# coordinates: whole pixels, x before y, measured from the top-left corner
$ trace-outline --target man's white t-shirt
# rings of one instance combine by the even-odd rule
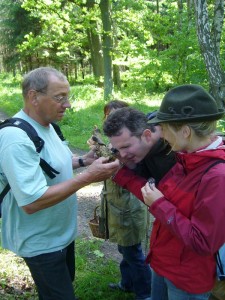
[[[2,190],[9,181],[11,189],[5,197],[2,204],[2,247],[6,248],[23,257],[30,257],[45,253],[55,252],[64,248],[68,245],[75,239],[77,226],[77,200],[75,194],[60,203],[32,214],[25,213],[22,207],[35,201],[45,193],[49,186],[65,181],[73,177],[72,162],[72,154],[65,142],[61,141],[54,129],[51,125],[47,128],[41,125],[32,119],[21,110],[15,116],[26,120],[35,128],[38,134],[45,142],[44,146],[40,154],[37,153],[34,144],[23,130],[13,127],[7,127],[0,130],[0,190]],[[39,157],[41,157],[50,164],[53,168],[59,172],[54,179],[51,179],[44,173],[39,164]]]

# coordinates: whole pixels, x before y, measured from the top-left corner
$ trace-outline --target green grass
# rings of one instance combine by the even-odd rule
[[[84,150],[88,150],[87,141],[91,135],[94,125],[96,125],[100,128],[102,127],[103,119],[103,108],[105,104],[103,97],[103,90],[91,84],[87,84],[85,85],[77,85],[71,87],[71,91],[74,101],[70,104],[72,105],[71,109],[67,110],[65,117],[60,123],[61,128],[66,138],[69,142],[69,145],[73,148],[78,148]],[[23,102],[20,84],[21,77],[14,78],[10,75],[0,74],[0,109],[10,117],[23,107]],[[128,95],[117,92],[114,96],[115,99],[126,101],[132,106],[146,113],[157,108],[159,106],[162,95],[152,94],[151,98],[147,93],[144,99],[142,93],[138,94],[136,92]]]
[[[106,260],[103,253],[101,251],[101,245],[105,241],[94,238],[90,239],[86,238],[80,238],[76,240],[76,277],[74,285],[75,292],[77,297],[82,300],[130,300],[134,299],[133,294],[120,292],[121,291],[111,291],[108,287],[108,282],[118,282],[120,278],[118,263],[112,260]],[[18,257],[11,252],[0,248],[0,299],[3,300],[22,299],[37,300],[38,298],[30,273],[22,258]]]
[[[29,271],[22,258],[18,257],[13,253],[4,249],[0,248],[0,300],[25,299],[30,299],[34,300],[38,299],[34,284]]]
[[[90,240],[85,238],[83,239],[79,239],[76,245],[76,277],[75,288],[76,294],[80,299],[89,300],[129,300],[134,299],[133,294],[120,292],[121,291],[113,291],[108,288],[109,282],[118,282],[120,279],[119,268],[118,263],[112,260],[106,260],[103,253],[101,251],[102,240],[96,239],[94,238]]]
[[[83,84],[71,86],[71,93],[74,99],[71,103],[72,107],[66,111],[66,115],[60,123],[61,128],[71,147],[83,150],[88,150],[87,141],[91,135],[94,125],[97,125],[101,130],[103,121],[103,106],[106,104],[103,99],[103,90],[89,83],[87,84]],[[4,74],[0,74],[0,109],[10,117],[23,107],[23,102],[20,85],[21,77],[19,75],[15,78],[9,75]],[[164,94],[150,93],[143,91],[140,86],[140,90],[131,91],[115,92],[114,99],[119,99],[128,102],[132,107],[136,108],[145,113],[158,109]],[[225,130],[225,120],[218,121],[218,130],[224,132]]]

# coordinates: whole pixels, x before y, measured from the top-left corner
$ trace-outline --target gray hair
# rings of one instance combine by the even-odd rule
[[[22,91],[24,99],[27,95],[28,91],[32,89],[37,91],[46,92],[47,92],[48,87],[50,74],[55,76],[59,79],[63,81],[68,81],[65,75],[63,74],[59,71],[51,67],[40,67],[31,71],[24,76],[22,84]]]

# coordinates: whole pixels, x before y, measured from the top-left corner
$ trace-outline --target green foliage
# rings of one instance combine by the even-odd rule
[[[225,120],[223,119],[222,119],[218,121],[218,132],[223,134],[224,136],[225,134]]]
[[[103,122],[103,110],[105,103],[103,99],[103,90],[94,86],[95,85],[86,85],[73,86],[70,91],[74,96],[74,100],[72,103],[72,108],[66,111],[66,115],[60,123],[62,129],[69,142],[70,146],[73,147],[79,148],[83,150],[88,150],[87,140],[89,139],[93,129],[96,124],[101,130]],[[119,99],[127,102],[134,107],[146,113],[157,108],[160,102],[160,95],[151,95],[145,94],[145,98],[140,92],[136,92],[133,90],[123,94],[119,93],[115,93],[114,96],[115,99]]]
[[[103,245],[103,240],[96,239],[78,238],[76,241],[75,253],[76,257],[76,277],[74,285],[76,296],[84,300],[103,300],[107,299],[112,300],[131,300],[135,297],[131,294],[125,294],[119,291],[113,291],[109,290],[108,285],[109,282],[118,282],[120,277],[118,263],[112,260],[106,260],[104,255],[101,250],[101,246]],[[23,299],[24,300],[28,299],[37,300],[38,298],[33,281],[28,268],[22,258],[18,257],[11,252],[0,248],[0,298],[3,300]]]
[[[163,92],[172,86],[184,83],[202,83],[207,84],[208,77],[198,44],[194,16],[187,12],[186,3],[183,3],[183,10],[178,10],[177,1],[168,0],[158,1],[159,7],[156,1],[134,0],[124,0],[120,1],[112,1],[112,8],[111,15],[113,27],[111,32],[114,42],[111,53],[113,61],[120,68],[123,93],[132,93],[136,91],[142,98],[145,93]],[[2,0],[2,5],[4,13],[3,21],[0,25],[1,32],[4,37],[2,41],[3,47],[7,44],[13,43],[13,53],[21,58],[21,65],[25,64],[27,70],[40,65],[52,65],[64,71],[69,77],[73,83],[82,82],[92,77],[91,55],[94,46],[90,33],[98,35],[100,43],[102,43],[103,33],[100,15],[99,1],[84,1],[78,0],[70,1],[35,0],[11,1]],[[221,55],[223,55],[224,50],[222,38]],[[9,59],[10,63],[16,67],[14,61]],[[21,20],[20,24],[15,23],[15,20]],[[97,78],[97,82],[104,81]]]
[[[21,78],[20,76],[15,77],[8,75],[4,74],[0,74],[0,83],[1,81],[0,90],[0,104],[1,110],[10,116],[14,114],[23,107],[23,102],[22,98],[21,89],[19,85]]]
[[[38,18],[41,26],[41,32],[37,35],[34,31],[30,31],[29,34],[25,35],[23,43],[18,45],[19,52],[24,54],[33,53],[38,53],[38,61],[42,64],[50,64],[56,66],[64,66],[68,63],[68,68],[76,64],[81,54],[85,52],[85,55],[88,56],[86,49],[87,42],[85,19],[86,14],[82,7],[81,3],[74,1],[73,2],[67,1],[47,1],[41,0],[37,1],[27,0],[23,0],[22,8],[30,13],[34,18]],[[78,59],[77,53],[79,53],[79,57]]]
[[[96,125],[100,128],[102,128],[103,120],[103,106],[106,104],[103,99],[103,91],[102,89],[90,84],[76,85],[71,87],[71,92],[74,100],[71,102],[72,108],[66,111],[66,115],[60,123],[63,132],[69,143],[72,148],[78,148],[84,150],[88,150],[87,140],[90,138],[94,125]],[[15,78],[11,76],[3,74],[0,74],[1,85],[0,86],[0,102],[1,110],[9,116],[12,116],[23,107],[23,103],[20,85],[21,77]],[[162,95],[151,93],[146,93],[140,85],[138,90],[132,89],[128,90],[122,94],[118,92],[114,94],[114,98],[126,101],[134,107],[146,113],[157,108],[159,106]]]
[[[119,291],[113,291],[109,290],[108,286],[109,282],[118,282],[120,277],[118,264],[111,260],[106,260],[103,253],[101,251],[102,240],[96,239],[94,238],[90,240],[84,238],[79,240],[76,244],[76,282],[75,289],[77,297],[82,299],[99,300],[103,300],[107,299],[112,300],[130,300],[135,299],[133,295],[129,293],[125,294]]]
[[[3,0],[0,2],[1,18],[1,28],[0,32],[1,42],[1,47],[4,48],[3,54],[3,63],[6,67],[12,69],[10,70],[15,70],[17,65],[21,58],[19,53],[16,50],[17,46],[24,41],[24,37],[29,31],[33,31],[37,36],[39,32],[39,28],[37,19],[31,16],[26,10],[22,9],[20,1],[13,1]]]
[[[68,141],[71,148],[78,148],[82,150],[88,150],[87,140],[90,138],[94,125],[97,125],[101,130],[103,122],[103,110],[105,103],[103,99],[103,90],[92,84],[83,84],[81,85],[76,85],[71,87],[71,92],[73,100],[71,103],[71,109],[67,110],[65,116],[60,123],[63,132]],[[151,76],[145,82],[141,81],[141,77],[136,74],[133,80],[133,85],[128,85],[121,94],[121,91],[114,92],[113,99],[123,100],[133,107],[136,108],[145,113],[155,110],[158,108],[165,92],[152,92],[153,88],[152,86],[156,84]],[[15,77],[4,74],[0,74],[0,79],[1,83],[0,88],[0,102],[1,110],[10,116],[14,115],[19,110],[23,107],[23,103],[20,86],[21,76]],[[224,122],[220,121],[218,130],[225,132]],[[167,79],[166,89],[170,87],[171,82],[169,80],[170,74],[167,74],[168,78]],[[160,75],[158,80],[166,79],[166,73],[164,73],[161,79]],[[157,65],[157,59],[155,61]]]

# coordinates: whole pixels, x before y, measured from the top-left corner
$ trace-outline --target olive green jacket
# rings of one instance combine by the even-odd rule
[[[109,179],[104,182],[104,186],[101,195],[101,219],[104,219],[105,229],[108,234],[109,240],[118,244],[122,246],[131,246],[139,243],[143,241],[146,237],[148,233],[148,221],[149,213],[147,210],[147,206],[140,201],[132,194],[128,191],[120,187]]]

